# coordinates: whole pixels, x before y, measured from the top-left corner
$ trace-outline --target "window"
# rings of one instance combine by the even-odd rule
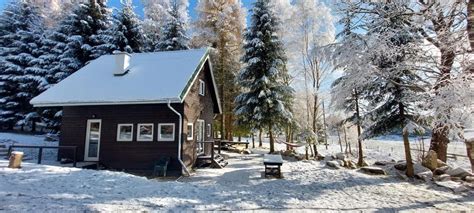
[[[158,141],[174,141],[174,137],[175,125],[174,123],[164,123],[158,125]]]
[[[187,126],[187,140],[193,140],[193,133],[194,129],[193,127],[193,123],[188,123]]]
[[[118,124],[117,131],[117,141],[132,141],[133,137],[133,124]]]
[[[207,137],[211,137],[212,131],[211,124],[207,124],[207,130],[206,128]]]
[[[152,124],[138,124],[137,128],[138,130],[137,141],[153,141],[153,135],[154,125]]]
[[[204,96],[205,96],[205,82],[203,80],[199,80],[200,84],[199,85],[199,95]]]

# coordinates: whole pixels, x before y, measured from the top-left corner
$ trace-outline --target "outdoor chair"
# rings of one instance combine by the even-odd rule
[[[166,175],[167,169],[170,159],[170,157],[166,156],[164,156],[160,158],[154,166],[154,168],[153,175],[156,176],[158,171],[159,172],[162,171],[164,178]]]

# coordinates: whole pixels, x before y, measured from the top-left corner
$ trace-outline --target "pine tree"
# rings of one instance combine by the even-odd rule
[[[235,112],[239,117],[243,123],[249,124],[256,129],[267,128],[270,135],[270,152],[275,152],[274,145],[273,131],[277,128],[288,122],[292,117],[289,100],[293,92],[293,90],[285,84],[284,80],[288,74],[285,71],[285,57],[283,48],[280,40],[276,33],[278,29],[279,23],[277,18],[271,9],[268,0],[257,0],[252,10],[251,25],[245,34],[245,38],[246,42],[244,46],[245,52],[243,57],[244,67],[239,73],[236,79],[239,85],[243,88],[243,92],[237,96]]]
[[[59,57],[60,61],[60,65],[63,71],[67,76],[83,67],[85,63],[107,53],[109,53],[100,46],[107,43],[100,34],[108,28],[109,12],[104,2],[94,0],[90,0],[90,3],[79,4],[72,14],[67,17],[60,25],[59,27],[64,29],[64,33],[67,37],[66,45],[64,53]]]
[[[104,36],[108,42],[104,45],[108,46],[105,48],[116,50],[124,51],[130,53],[137,52],[141,52],[145,50],[144,43],[145,42],[144,33],[140,21],[134,11],[131,0],[126,1],[122,2],[122,9],[117,12],[113,18],[113,25],[106,31]]]
[[[184,10],[186,14],[183,14],[183,8],[187,9],[187,5],[182,3],[178,0],[174,0],[171,4],[170,8],[168,10],[169,18],[163,28],[162,36],[160,40],[155,49],[158,50],[163,51],[182,50],[189,49],[188,43],[189,39],[186,34],[187,26],[187,12],[188,11]]]
[[[170,7],[170,0],[141,0],[144,8],[144,14],[143,27],[145,38],[146,38],[145,43],[145,51],[155,51],[155,48],[159,42],[162,35],[162,29],[166,22],[169,18],[168,8]]]
[[[200,1],[196,9],[198,12],[198,20],[194,23],[196,34],[192,39],[192,42],[196,47],[209,46],[215,47],[212,53],[213,66],[215,71],[217,84],[220,92],[221,104],[223,108],[223,112],[220,119],[220,130],[222,139],[232,140],[233,136],[234,115],[233,112],[234,104],[233,102],[239,91],[234,80],[236,74],[241,67],[240,59],[243,53],[243,33],[245,26],[245,11],[240,0],[216,0],[214,1]],[[245,125],[236,127],[246,130],[247,129]]]
[[[55,28],[45,31],[41,44],[42,44],[39,68],[47,71],[45,77],[49,84],[56,84],[84,66],[85,63],[103,54],[111,53],[113,45],[107,43],[110,41],[105,33],[109,23],[109,12],[103,1],[89,0],[89,3],[82,3],[78,5],[73,9],[71,14],[67,15]],[[40,112],[42,122],[45,123],[46,127],[54,131],[59,131],[62,114],[61,108],[42,108]]]
[[[37,117],[36,112],[29,103],[30,99],[35,96],[46,87],[47,83],[44,77],[45,74],[42,69],[36,69],[35,64],[40,54],[39,50],[42,31],[42,27],[41,19],[36,8],[31,6],[25,1],[11,2],[6,8],[0,19],[0,28],[2,45],[0,53],[1,58],[0,77],[0,96],[1,100],[0,111],[0,120],[1,124],[9,129],[13,129],[14,125],[20,125],[23,130],[24,125],[31,121],[34,122]]]

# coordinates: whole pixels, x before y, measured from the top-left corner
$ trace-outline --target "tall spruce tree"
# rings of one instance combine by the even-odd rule
[[[144,41],[145,43],[144,32],[140,20],[135,13],[133,9],[132,2],[129,0],[123,3],[122,10],[119,11],[115,17],[116,22],[114,24],[113,28],[115,28],[116,38],[114,43],[116,44],[118,50],[125,51],[130,53],[135,52],[140,52],[144,51]]]
[[[285,67],[285,56],[283,46],[276,33],[279,26],[278,19],[271,9],[268,0],[257,0],[252,10],[251,25],[245,34],[245,38],[246,42],[244,46],[245,52],[243,57],[244,67],[239,73],[236,79],[239,85],[243,88],[243,92],[236,97],[236,105],[235,112],[239,117],[241,123],[248,124],[257,129],[265,128],[269,131],[270,139],[270,152],[275,152],[274,145],[273,131],[277,128],[288,122],[292,117],[289,100],[293,92],[291,88],[286,85],[284,81],[287,75]]]
[[[42,44],[39,68],[43,69],[47,71],[45,77],[49,84],[56,84],[84,66],[87,62],[101,55],[113,51],[114,48],[104,49],[104,46],[110,47],[108,37],[104,36],[109,23],[109,12],[103,0],[89,0],[88,2],[79,4],[72,9],[72,13],[67,15],[55,28],[45,31],[41,44]],[[54,131],[59,131],[59,129],[62,113],[61,108],[42,108],[40,112],[42,121],[50,129]]]
[[[186,34],[187,26],[187,16],[183,14],[183,8],[185,12],[187,5],[182,2],[178,0],[174,0],[169,4],[171,5],[168,10],[169,16],[163,28],[162,36],[155,49],[160,51],[164,51],[181,50],[189,49],[188,42],[189,44],[189,38]]]
[[[113,25],[106,31],[104,36],[109,38],[107,43],[105,45],[114,50],[118,50],[123,51],[130,53],[137,52],[141,52],[145,50],[144,44],[145,44],[144,32],[142,28],[141,23],[134,11],[133,6],[131,0],[127,0],[122,2],[122,7],[113,17]]]
[[[107,42],[107,40],[103,40],[103,36],[99,36],[108,28],[109,14],[108,9],[103,1],[91,0],[87,3],[79,4],[75,10],[61,23],[59,27],[64,29],[64,33],[67,37],[66,45],[64,53],[59,56],[61,69],[65,74],[66,77],[84,66],[85,63],[107,53],[104,49],[99,47]]]
[[[0,121],[1,125],[11,129],[16,125],[20,125],[23,129],[24,125],[31,121],[33,124],[37,115],[32,107],[29,103],[30,99],[35,96],[46,87],[47,83],[44,77],[45,74],[42,69],[36,69],[35,65],[40,54],[40,43],[42,31],[42,27],[41,19],[36,8],[30,5],[25,1],[20,1],[16,2],[11,2],[6,8],[0,18],[0,38],[2,45],[0,51]]]

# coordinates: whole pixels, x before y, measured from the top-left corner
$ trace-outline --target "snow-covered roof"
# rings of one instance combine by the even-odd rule
[[[144,104],[165,103],[169,102],[174,103],[182,103],[188,91],[189,86],[196,80],[197,74],[202,67],[209,56],[208,49],[194,49],[189,50],[131,54],[127,73],[125,75],[117,76],[113,74],[116,67],[116,55],[104,55],[93,61],[68,77],[31,100],[30,103],[37,107],[60,106],[110,105],[123,104]],[[216,88],[211,67],[211,73],[214,88]],[[214,89],[217,101],[219,100],[216,89]]]

